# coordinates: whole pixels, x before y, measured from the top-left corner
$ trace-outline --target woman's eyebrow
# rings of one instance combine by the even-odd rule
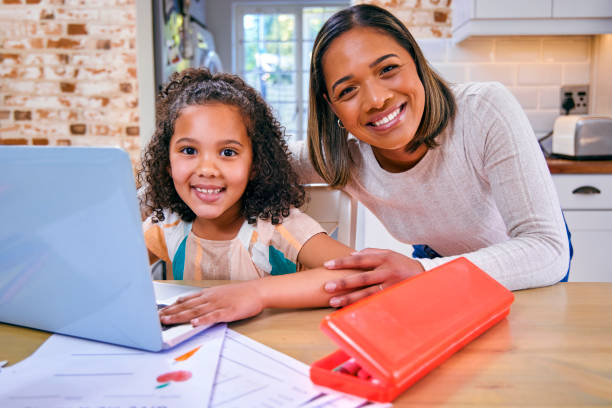
[[[386,59],[392,57],[398,57],[399,59],[398,55],[391,53],[382,56],[378,58],[370,64],[369,65],[370,69]]]
[[[378,58],[368,65],[371,68],[375,66],[386,59],[393,57],[398,57],[398,55],[391,53],[390,54],[386,54]],[[332,93],[334,92],[335,88],[343,82],[349,80],[354,76],[350,75],[348,75],[341,78],[335,82],[332,86]]]

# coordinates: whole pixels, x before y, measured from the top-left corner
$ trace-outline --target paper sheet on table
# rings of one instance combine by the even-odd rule
[[[388,407],[392,404],[371,403],[365,400],[313,385],[309,377],[309,366],[303,363],[240,334],[228,328],[220,359],[211,402],[212,408],[273,407],[312,407]]]
[[[206,407],[211,395],[226,329],[226,325],[218,325],[169,350],[154,353],[56,334],[50,337],[32,356],[20,363],[4,369],[0,375],[0,408],[40,407],[48,408],[55,407],[70,408],[109,407],[120,408],[143,407]]]

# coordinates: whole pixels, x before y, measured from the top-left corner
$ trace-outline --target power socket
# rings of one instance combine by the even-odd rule
[[[588,114],[589,85],[565,85],[560,87],[560,114]]]

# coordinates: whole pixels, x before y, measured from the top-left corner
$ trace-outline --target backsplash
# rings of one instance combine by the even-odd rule
[[[120,146],[129,151],[133,159],[138,158],[140,147],[136,44],[136,11],[135,0],[2,0],[0,12],[0,144],[68,145],[91,146]]]

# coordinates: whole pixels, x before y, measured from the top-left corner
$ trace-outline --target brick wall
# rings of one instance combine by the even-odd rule
[[[352,2],[375,4],[388,9],[403,21],[417,40],[429,62],[446,79],[451,82],[486,81],[498,81],[505,85],[515,96],[525,111],[537,136],[542,136],[552,130],[555,118],[560,114],[560,86],[567,84],[591,84],[591,65],[594,57],[592,52],[593,36],[511,36],[473,37],[454,45],[451,38],[452,19],[451,6],[452,0],[371,0]]]
[[[135,0],[0,0],[0,116],[0,144],[66,145],[93,146],[120,146],[129,151],[134,159],[139,156],[138,95],[136,49],[136,11]]]

